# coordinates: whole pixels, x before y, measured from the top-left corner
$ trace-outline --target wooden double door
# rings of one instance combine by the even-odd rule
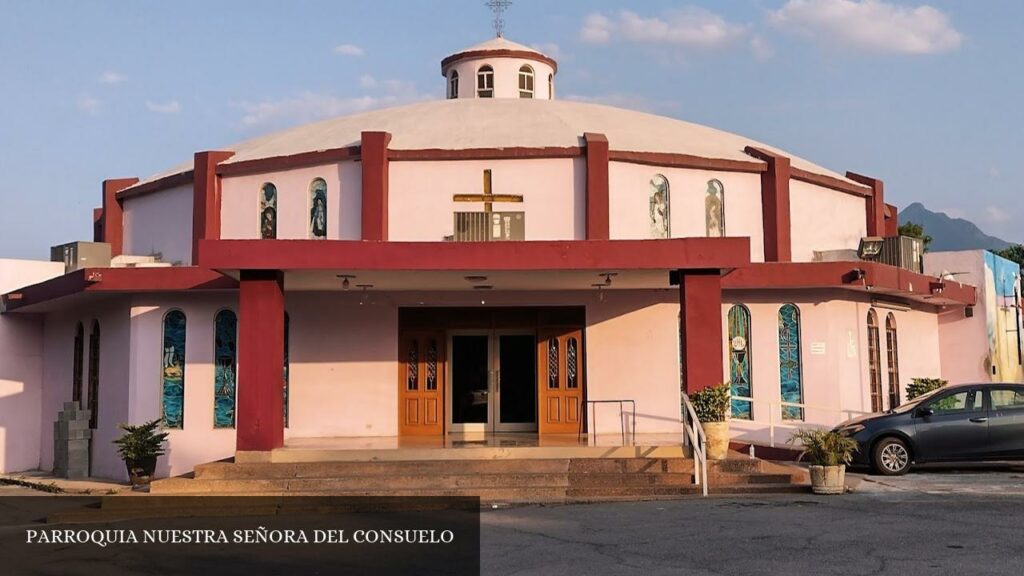
[[[403,331],[400,337],[399,401],[400,435],[442,435],[446,433],[528,432],[535,431],[541,434],[574,433],[579,431],[585,387],[582,328],[545,326],[532,329],[458,329],[443,331]]]

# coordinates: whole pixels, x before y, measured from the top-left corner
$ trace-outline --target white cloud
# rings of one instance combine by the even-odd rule
[[[82,94],[78,99],[76,105],[79,110],[89,115],[94,115],[98,114],[101,102],[89,94]]]
[[[127,76],[123,74],[111,71],[106,71],[101,74],[99,78],[99,82],[112,85],[117,84],[123,83],[127,80]]]
[[[367,74],[361,76],[359,82],[360,86],[365,89],[369,89],[376,88],[378,84],[377,80],[371,75]]]
[[[879,0],[789,0],[783,7],[768,14],[769,21],[780,28],[797,32],[823,44],[839,46],[864,52],[919,55],[946,52],[958,49],[964,37],[953,26],[947,14],[929,5],[912,7],[895,5]]]
[[[759,61],[765,61],[771,59],[774,55],[774,50],[772,46],[760,36],[755,36],[750,39],[750,45],[751,51],[755,59]]]
[[[990,205],[986,207],[986,217],[990,223],[999,224],[1008,222],[1012,220],[1012,216],[1003,208],[998,206]]]
[[[158,102],[146,101],[145,104],[148,110],[156,113],[167,114],[173,114],[181,111],[181,106],[179,102],[175,100],[171,100],[166,102]]]
[[[351,44],[342,44],[337,46],[333,49],[334,53],[346,56],[353,56],[360,57],[365,55],[365,50],[358,46]]]
[[[700,49],[717,49],[732,45],[747,34],[747,26],[731,23],[719,15],[701,8],[689,7],[684,9],[666,12],[664,17],[643,17],[631,11],[623,10],[612,18],[598,13],[589,14],[585,19],[580,34],[581,41],[592,43],[607,43],[613,39],[637,43],[661,44]]]

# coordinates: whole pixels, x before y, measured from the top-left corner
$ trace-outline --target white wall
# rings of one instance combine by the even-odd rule
[[[125,254],[143,256],[160,253],[164,262],[190,264],[192,259],[192,243],[193,189],[191,183],[171,189],[125,199],[123,203],[124,217],[124,239],[123,250]]]
[[[849,249],[856,250],[862,237],[866,236],[866,202],[864,198],[795,180],[790,181],[790,201],[792,256],[793,261],[800,262],[812,261],[814,251]]]

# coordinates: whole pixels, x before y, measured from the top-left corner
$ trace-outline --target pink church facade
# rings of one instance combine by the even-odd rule
[[[94,240],[109,244],[113,258],[107,265],[29,272],[25,264],[3,265],[2,354],[23,359],[4,375],[4,470],[53,466],[52,420],[72,398],[96,409],[91,473],[121,479],[125,471],[111,444],[118,423],[162,419],[171,436],[159,475],[186,474],[195,464],[233,456],[254,458],[301,438],[439,438],[505,432],[545,436],[618,434],[623,425],[639,434],[679,434],[681,395],[721,382],[733,382],[733,438],[759,444],[781,442],[799,425],[831,426],[851,416],[898,405],[911,378],[950,375],[940,335],[956,333],[978,294],[971,285],[857,255],[862,238],[896,237],[896,208],[885,203],[882,181],[851,173],[839,174],[744,137],[668,118],[553,98],[557,64],[547,56],[500,38],[448,57],[442,66],[449,99],[329,120],[195,155],[193,161],[147,179],[107,180]],[[17,448],[14,437],[38,437],[38,445]],[[628,400],[636,410],[624,410],[610,400]]]

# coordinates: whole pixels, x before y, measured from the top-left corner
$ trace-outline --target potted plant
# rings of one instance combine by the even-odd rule
[[[713,460],[722,460],[727,457],[729,442],[729,425],[726,418],[730,411],[731,387],[727,382],[696,391],[691,397],[691,401],[698,419],[701,423],[707,437],[707,458]]]
[[[932,378],[912,378],[912,382],[906,386],[906,395],[908,401],[941,387],[945,386],[948,382],[944,379]]]
[[[845,492],[845,469],[858,449],[857,442],[843,433],[833,430],[809,429],[800,429],[789,440],[790,445],[799,440],[803,447],[801,459],[806,455],[810,457],[811,462],[810,471],[812,490],[815,494],[841,494]]]
[[[168,436],[168,432],[156,432],[161,420],[153,420],[140,425],[119,424],[119,428],[123,430],[125,434],[112,442],[118,446],[117,451],[125,463],[131,484],[134,486],[149,485],[155,472],[157,458],[164,454],[163,444]]]

